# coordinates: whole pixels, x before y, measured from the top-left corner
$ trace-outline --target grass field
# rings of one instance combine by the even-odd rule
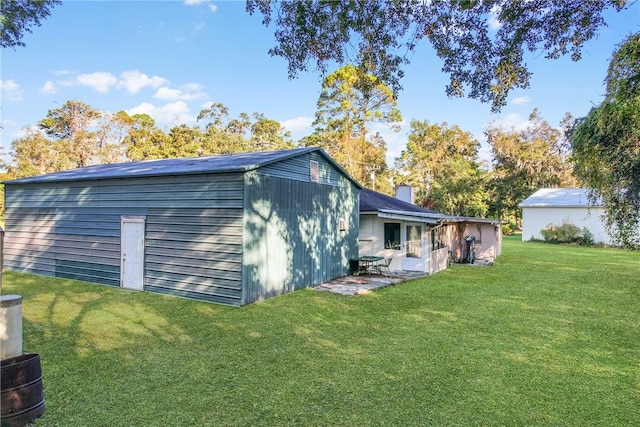
[[[423,425],[470,426],[475,425],[640,426],[640,254],[625,251],[526,243],[505,237],[503,254],[492,267],[455,266],[434,276],[390,287],[359,297],[345,297],[307,289],[237,309],[178,298],[16,273],[5,273],[3,292],[23,295],[24,351],[41,355],[47,410],[35,426],[208,426],[303,425],[412,426]]]

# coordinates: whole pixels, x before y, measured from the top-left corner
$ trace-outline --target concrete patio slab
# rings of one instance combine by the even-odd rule
[[[390,274],[380,275],[381,274],[347,276],[340,278],[319,285],[313,288],[320,291],[325,291],[348,296],[355,296],[364,294],[376,289],[406,281],[428,276],[428,273],[413,271],[395,271]]]

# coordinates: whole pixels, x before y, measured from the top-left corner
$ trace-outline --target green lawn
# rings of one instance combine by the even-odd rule
[[[457,265],[434,276],[390,287],[360,297],[346,297],[310,290],[299,291],[239,309],[176,298],[22,274],[5,273],[3,292],[23,295],[24,351],[41,354],[47,410],[36,426],[98,426],[373,425],[404,426],[427,425],[466,426],[479,425],[640,426],[640,254],[625,251],[526,243],[505,237],[503,255],[490,268]]]

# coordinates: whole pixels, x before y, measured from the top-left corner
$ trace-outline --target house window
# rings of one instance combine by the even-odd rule
[[[313,161],[310,161],[310,181],[313,182],[319,182],[319,163],[316,161],[311,160]]]
[[[477,230],[477,234],[475,237],[475,244],[480,245],[482,244],[482,236],[481,229],[482,231],[482,226],[481,224],[477,224],[476,226]]]
[[[400,237],[400,223],[384,223],[384,245],[385,249],[401,250]]]

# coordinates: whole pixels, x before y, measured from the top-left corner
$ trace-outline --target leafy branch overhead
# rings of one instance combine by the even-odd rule
[[[630,36],[618,47],[611,60],[605,80],[606,92],[604,101],[598,106],[592,109],[587,116],[579,119],[569,131],[569,137],[571,141],[576,175],[585,182],[592,191],[592,200],[601,199],[606,209],[605,216],[607,227],[618,243],[627,247],[636,248],[640,247],[640,69],[640,32]]]
[[[608,9],[622,10],[627,0],[532,0],[528,1],[488,0],[426,1],[422,0],[394,1],[373,0],[369,1],[335,0],[282,1],[247,0],[247,10],[250,14],[261,13],[265,26],[274,25],[276,44],[268,53],[287,59],[290,79],[313,66],[324,74],[334,64],[351,63],[378,77],[397,94],[402,88],[403,67],[409,63],[412,55],[425,40],[429,42],[443,62],[442,71],[451,77],[445,91],[450,96],[458,97],[467,96],[490,104],[496,112],[505,105],[510,89],[528,87],[531,76],[524,58],[526,52],[545,51],[547,58],[555,59],[568,54],[574,60],[580,60],[583,44],[594,37],[606,24],[602,14]]]
[[[2,0],[0,3],[0,47],[4,48],[24,46],[23,37],[26,32],[32,32],[32,26],[41,26],[41,21],[49,17],[52,8],[61,3],[61,0]]]

